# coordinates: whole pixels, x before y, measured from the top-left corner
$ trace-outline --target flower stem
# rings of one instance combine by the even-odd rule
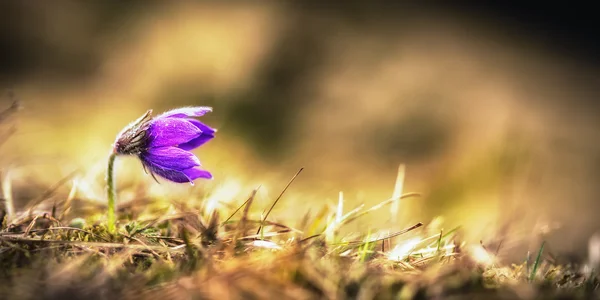
[[[108,163],[107,174],[106,178],[107,182],[108,204],[107,224],[108,230],[111,234],[115,232],[116,225],[115,224],[116,220],[115,215],[115,210],[116,196],[114,174],[114,164],[116,156],[116,153],[112,153],[109,158]]]

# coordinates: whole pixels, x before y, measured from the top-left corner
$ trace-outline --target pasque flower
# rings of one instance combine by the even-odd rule
[[[209,107],[186,107],[168,111],[156,117],[152,118],[150,111],[128,126],[118,135],[113,148],[114,153],[124,155],[135,155],[139,157],[143,165],[153,176],[155,174],[170,181],[179,183],[188,182],[192,183],[197,178],[212,179],[211,173],[205,170],[199,169],[200,162],[196,156],[189,151],[194,149],[214,138],[216,130],[193,118],[201,116],[213,110]]]
[[[115,228],[115,206],[116,196],[113,171],[115,158],[119,155],[135,155],[140,159],[144,168],[156,179],[155,175],[173,182],[182,183],[187,182],[191,183],[198,178],[212,179],[211,173],[199,168],[201,161],[190,151],[204,144],[214,138],[216,130],[195,119],[213,110],[209,107],[185,107],[168,111],[156,117],[152,117],[152,109],[141,117],[123,129],[118,135],[113,146],[112,152],[109,158],[107,174],[108,209],[108,230],[114,234]]]

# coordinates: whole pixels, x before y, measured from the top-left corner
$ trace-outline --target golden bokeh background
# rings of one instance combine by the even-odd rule
[[[339,191],[343,191],[348,210],[362,202],[369,206],[391,197],[399,164],[406,164],[404,192],[420,192],[423,197],[402,201],[398,221],[392,222],[387,208],[362,220],[355,228],[400,228],[441,215],[448,229],[460,224],[470,239],[485,239],[510,223],[510,236],[525,246],[542,230],[555,229],[545,237],[555,252],[582,252],[590,235],[600,228],[598,188],[600,153],[598,107],[594,102],[600,95],[598,65],[559,49],[523,29],[457,9],[409,6],[386,9],[351,5],[344,7],[275,3],[149,2],[112,5],[65,1],[58,5],[40,1],[3,3],[2,44],[8,55],[3,61],[0,87],[12,89],[24,107],[5,127],[14,126],[18,129],[0,148],[2,172],[10,170],[21,206],[39,194],[31,186],[50,186],[74,170],[80,168],[88,196],[102,202],[104,161],[118,130],[151,108],[158,113],[178,106],[211,105],[215,111],[202,119],[219,130],[218,137],[197,152],[204,166],[215,174],[215,181],[199,183],[194,187],[154,183],[133,158],[121,159],[118,173],[119,182],[143,183],[174,197],[202,189],[215,189],[240,202],[260,183],[264,194],[259,205],[267,206],[300,167],[305,168],[273,214],[273,218],[299,218],[325,204],[336,205]],[[5,96],[2,107],[11,105]]]

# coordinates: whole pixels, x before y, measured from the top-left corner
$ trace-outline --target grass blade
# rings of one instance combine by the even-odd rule
[[[544,242],[542,242],[540,249],[538,253],[535,261],[533,267],[532,271],[530,275],[529,280],[531,283],[535,278],[535,276],[539,267],[541,259],[542,254],[544,249],[545,244],[545,240]]]
[[[263,221],[267,219],[268,216],[272,210],[281,198],[286,191],[290,186],[296,178],[303,170],[305,168],[300,168],[298,172],[293,176],[286,186],[279,195],[273,203],[262,219]],[[258,234],[261,232],[262,228],[262,226],[259,226],[259,227],[256,234]]]
[[[400,196],[402,195],[403,187],[405,179],[406,166],[403,164],[401,164],[398,169],[398,172],[396,181],[393,193],[392,198],[395,199],[392,203],[390,210],[392,218],[392,222],[396,223],[397,219],[400,202]]]

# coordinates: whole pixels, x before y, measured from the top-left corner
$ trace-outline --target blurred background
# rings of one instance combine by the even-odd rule
[[[273,218],[301,217],[308,211],[315,212],[324,205],[337,205],[338,193],[343,190],[347,211],[364,202],[368,207],[391,197],[400,163],[406,165],[404,192],[420,192],[422,197],[402,200],[397,220],[391,219],[389,207],[360,221],[355,228],[402,228],[419,221],[426,223],[441,215],[447,230],[461,224],[467,239],[488,241],[491,237],[508,236],[513,242],[503,246],[522,258],[527,249],[534,251],[541,234],[551,251],[585,255],[588,237],[600,228],[600,184],[600,140],[598,136],[600,107],[596,100],[600,95],[597,31],[590,7],[472,5],[369,4],[351,1],[336,5],[307,2],[183,2],[35,1],[3,1],[0,5],[0,89],[11,89],[24,108],[0,126],[0,173],[11,176],[17,206],[23,206],[76,169],[80,172],[79,187],[84,196],[104,201],[102,182],[106,158],[116,133],[151,107],[157,113],[180,106],[213,105],[214,112],[201,119],[219,130],[218,137],[196,152],[215,180],[186,187],[155,183],[132,157],[119,161],[119,185],[146,183],[150,189],[166,189],[185,195],[198,190],[220,189],[222,197],[242,201],[254,187],[263,184],[261,205],[266,208],[300,167],[305,168],[273,214]],[[10,96],[0,99],[0,111],[11,106]]]

